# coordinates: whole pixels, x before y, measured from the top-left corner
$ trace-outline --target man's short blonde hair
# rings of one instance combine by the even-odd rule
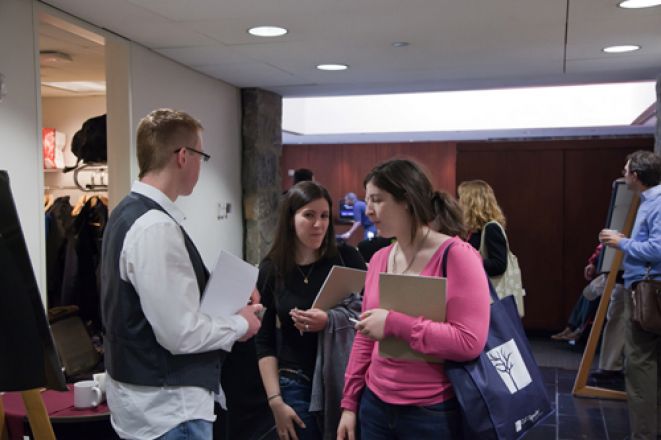
[[[203,128],[200,122],[184,112],[168,109],[158,109],[151,112],[140,121],[137,131],[137,155],[139,167],[139,177],[141,178],[149,172],[161,170],[165,167],[176,150],[185,147],[195,147],[194,143],[198,134]]]

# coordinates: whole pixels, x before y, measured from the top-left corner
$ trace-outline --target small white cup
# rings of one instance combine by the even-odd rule
[[[97,373],[92,375],[93,379],[98,385],[103,394],[105,394],[106,390],[106,373],[104,372],[102,373]]]
[[[89,408],[98,406],[102,400],[102,393],[97,382],[90,380],[85,381],[79,381],[74,384],[74,406],[77,408]]]

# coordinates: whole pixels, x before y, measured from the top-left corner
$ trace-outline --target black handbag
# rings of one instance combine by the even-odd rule
[[[632,312],[631,317],[632,321],[640,326],[645,331],[661,335],[661,280],[650,280],[650,267],[648,266],[646,278],[638,283],[632,291]]]

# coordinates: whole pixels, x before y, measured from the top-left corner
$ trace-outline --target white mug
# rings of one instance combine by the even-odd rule
[[[92,375],[94,380],[98,385],[103,394],[105,394],[106,390],[106,373],[104,372],[102,373],[97,373]]]
[[[74,406],[77,408],[89,408],[98,406],[102,399],[102,394],[101,390],[96,382],[92,380],[88,380],[74,383]]]

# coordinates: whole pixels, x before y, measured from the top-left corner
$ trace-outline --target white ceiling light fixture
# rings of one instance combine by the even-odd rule
[[[259,26],[248,29],[248,33],[255,36],[264,37],[269,38],[282,36],[288,33],[288,30],[282,27],[276,26]]]
[[[55,88],[69,91],[74,92],[106,92],[106,83],[102,81],[69,81],[67,82],[41,82],[42,85]]]
[[[391,44],[392,47],[398,48],[402,47],[406,47],[410,45],[410,43],[405,41],[396,41]]]
[[[622,8],[631,9],[646,8],[653,7],[661,5],[661,0],[626,0],[619,3],[618,6]]]
[[[319,70],[328,71],[340,71],[347,70],[349,66],[344,64],[335,64],[329,63],[331,64],[320,64],[315,67]]]
[[[622,53],[631,52],[639,50],[642,47],[638,45],[614,45],[616,46],[611,46],[603,48],[603,52],[610,53]]]
[[[48,66],[59,65],[73,62],[73,59],[70,54],[61,51],[53,50],[43,50],[39,52],[40,64]]]

